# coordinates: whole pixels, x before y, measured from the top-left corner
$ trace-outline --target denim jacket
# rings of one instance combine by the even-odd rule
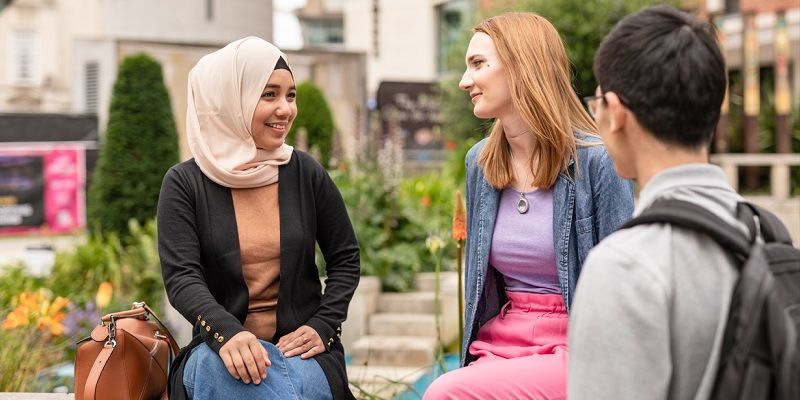
[[[583,261],[592,247],[631,217],[634,208],[632,183],[619,177],[614,169],[613,162],[602,145],[577,147],[578,164],[570,160],[567,173],[562,172],[552,188],[553,206],[553,235],[558,276],[565,305],[569,309]],[[461,358],[462,366],[470,363],[468,347],[477,335],[478,328],[498,314],[501,306],[506,302],[503,278],[488,262],[501,191],[494,188],[487,182],[477,160],[487,140],[485,139],[471,148],[466,157],[466,194],[467,222],[465,292],[466,299],[464,335]],[[579,136],[586,142],[600,142],[599,138],[588,136]]]

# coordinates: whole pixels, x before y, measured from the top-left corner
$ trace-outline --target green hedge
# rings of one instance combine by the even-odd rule
[[[107,129],[102,141],[98,162],[88,196],[87,215],[90,229],[108,233],[112,232],[123,233],[127,231],[128,220],[132,218],[142,223],[154,216],[162,179],[168,168],[177,163],[179,158],[177,134],[168,94],[163,81],[160,63],[149,56],[141,54],[125,58],[121,64],[113,90]]]
[[[308,148],[313,153],[318,152],[322,165],[327,167],[331,156],[334,128],[335,130],[332,114],[323,93],[319,87],[309,81],[300,83],[297,87],[297,102],[298,114],[287,138],[288,142],[294,144],[296,139],[296,134],[302,127],[307,131]]]

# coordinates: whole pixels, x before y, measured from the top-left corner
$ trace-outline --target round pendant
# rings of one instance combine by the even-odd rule
[[[529,209],[529,203],[527,199],[525,198],[524,194],[521,194],[516,207],[519,213],[521,214],[525,214]]]

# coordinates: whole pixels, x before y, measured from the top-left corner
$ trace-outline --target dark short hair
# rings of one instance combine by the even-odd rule
[[[689,148],[696,148],[710,143],[719,115],[726,88],[726,73],[724,60],[716,40],[714,27],[670,6],[654,6],[624,17],[604,39],[594,59],[594,72],[602,92],[614,92],[632,112],[640,123],[660,141]]]

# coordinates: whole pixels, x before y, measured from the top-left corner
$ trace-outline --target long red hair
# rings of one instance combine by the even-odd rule
[[[485,33],[492,39],[502,63],[505,67],[506,80],[510,89],[513,106],[536,139],[536,145],[531,162],[531,169],[534,174],[533,186],[549,188],[554,185],[560,172],[566,170],[571,158],[576,159],[576,146],[589,144],[574,137],[575,129],[590,135],[596,135],[596,125],[581,103],[574,91],[570,81],[569,61],[565,47],[558,33],[551,23],[537,14],[513,12],[489,18],[478,24],[472,31]],[[483,168],[486,179],[494,187],[500,189],[511,184],[513,175],[510,165],[510,149],[501,124],[498,119],[492,127],[488,141],[481,153],[478,162]]]

